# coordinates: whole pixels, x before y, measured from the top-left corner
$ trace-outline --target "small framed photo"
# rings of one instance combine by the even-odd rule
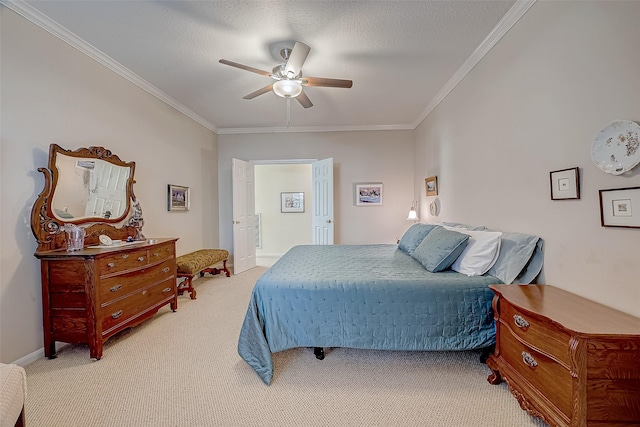
[[[438,194],[437,180],[437,176],[433,176],[425,178],[426,196],[437,196]]]
[[[600,190],[599,193],[601,216],[601,225],[604,227],[640,228],[640,187],[634,187],[630,188],[622,188],[616,189]]]
[[[300,213],[304,212],[304,192],[281,192],[281,213]]]
[[[354,197],[356,206],[382,206],[383,188],[383,183],[354,183]]]
[[[557,200],[580,199],[579,176],[579,167],[560,170],[550,172],[550,186],[551,200]]]
[[[190,210],[190,188],[183,186],[168,184],[168,211],[186,211]]]

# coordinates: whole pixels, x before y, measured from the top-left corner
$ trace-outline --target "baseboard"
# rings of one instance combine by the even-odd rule
[[[39,349],[13,362],[12,363],[22,367],[25,367],[43,357],[44,357],[44,347]],[[67,343],[56,342],[56,351],[57,351],[70,344]]]
[[[256,254],[256,258],[279,258],[283,256],[285,254],[283,253],[259,253],[261,254]]]
[[[280,258],[281,258],[283,254],[269,253],[264,253],[260,255],[256,254],[256,265],[259,266],[266,266],[270,267],[274,263]]]

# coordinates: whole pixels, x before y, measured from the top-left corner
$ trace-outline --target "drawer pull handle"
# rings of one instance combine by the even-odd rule
[[[163,274],[164,273],[167,273],[170,269],[169,267],[166,267],[162,269]]]
[[[171,290],[171,288],[169,287],[166,288],[161,291],[164,293],[170,292]]]
[[[138,261],[142,261],[140,262],[144,261],[145,258],[142,256],[138,258]]]
[[[123,285],[120,284],[116,285],[110,288],[111,293],[112,292],[116,292],[118,291],[123,287],[121,286]]]
[[[143,290],[141,293],[142,295],[146,295],[148,291],[147,290]]]
[[[115,263],[113,262],[111,262],[106,265],[111,268],[115,266]]]
[[[156,257],[158,257],[160,254],[157,252],[156,251],[153,255]]]
[[[123,313],[123,310],[119,310],[116,312],[112,313],[111,317],[114,319],[116,319],[120,317]]]
[[[129,255],[130,254],[123,254],[122,257],[123,259],[127,259]]]
[[[514,322],[516,326],[522,329],[527,328],[530,326],[529,322],[523,317],[517,314],[513,316]]]
[[[522,354],[522,358],[524,363],[528,366],[532,368],[533,368],[537,367],[538,363],[537,362],[533,357],[532,355],[527,352],[523,351]]]

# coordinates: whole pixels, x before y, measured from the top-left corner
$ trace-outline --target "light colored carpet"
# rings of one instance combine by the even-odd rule
[[[520,427],[546,425],[521,409],[505,384],[492,386],[486,380],[490,370],[479,362],[479,352],[401,352],[329,349],[323,362],[316,360],[311,349],[294,349],[274,354],[275,375],[271,386],[265,386],[256,374],[237,354],[237,340],[253,285],[265,268],[260,267],[230,278],[218,276],[193,281],[198,293],[198,300],[190,300],[186,294],[179,298],[179,310],[173,314],[166,306],[154,318],[107,341],[101,361],[90,360],[87,346],[74,345],[63,348],[54,361],[43,358],[26,367],[28,388],[26,415],[28,427],[121,426],[428,426]]]

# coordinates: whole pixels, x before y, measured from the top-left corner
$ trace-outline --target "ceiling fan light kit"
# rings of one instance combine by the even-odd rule
[[[301,42],[295,42],[293,49],[283,48],[280,53],[285,62],[274,67],[272,72],[265,71],[252,67],[223,59],[219,60],[220,63],[254,73],[272,78],[275,82],[251,93],[243,97],[243,99],[251,99],[268,92],[272,90],[277,96],[289,99],[294,97],[305,108],[311,108],[313,104],[303,90],[303,86],[329,87],[342,88],[351,88],[354,83],[350,80],[337,79],[317,77],[302,77],[302,67],[311,49],[309,46]]]
[[[302,93],[302,87],[301,83],[295,80],[279,80],[273,84],[273,92],[277,95],[284,98],[294,98],[298,96]]]

